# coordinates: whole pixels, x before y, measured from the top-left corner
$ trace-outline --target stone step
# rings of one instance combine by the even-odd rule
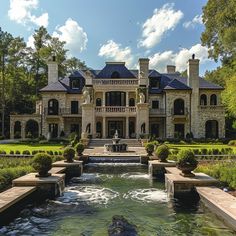
[[[1,213],[6,210],[10,207],[18,202],[29,195],[36,190],[36,187],[31,187],[25,186],[23,187],[13,187],[1,193],[0,194],[0,213]]]

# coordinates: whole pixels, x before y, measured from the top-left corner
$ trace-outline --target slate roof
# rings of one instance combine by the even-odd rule
[[[47,86],[40,90],[42,92],[57,92],[78,93],[82,93],[82,88],[85,82],[85,74],[88,73],[86,70],[79,70],[81,71],[76,71],[72,73],[69,77],[67,77],[60,79],[56,82]],[[153,94],[161,93],[166,90],[192,90],[187,84],[187,78],[181,77],[179,72],[172,74],[165,74],[167,73],[162,74],[155,70],[149,70],[149,78],[155,78],[160,80],[160,88],[149,88],[149,92]],[[138,78],[139,70],[128,70],[124,63],[106,63],[106,66],[101,70],[89,70],[92,75],[93,75],[95,79],[98,78],[98,79],[103,78],[103,79],[110,78],[113,72],[117,72],[120,74],[120,78]],[[199,77],[199,81],[200,89],[223,89],[223,87],[217,85],[205,80],[201,77]],[[77,79],[81,80],[82,87],[78,89],[70,89],[70,79]]]

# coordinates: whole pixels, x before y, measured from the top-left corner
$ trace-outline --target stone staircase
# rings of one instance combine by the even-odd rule
[[[89,145],[90,148],[95,147],[102,147],[106,144],[112,144],[112,140],[110,139],[91,139]],[[121,139],[120,143],[125,143],[129,146],[127,147],[140,147],[142,146],[140,142],[139,143],[138,139]]]

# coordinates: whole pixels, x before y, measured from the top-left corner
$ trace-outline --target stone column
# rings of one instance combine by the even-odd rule
[[[11,117],[10,122],[10,139],[14,139],[14,123],[15,123],[12,119]]]
[[[21,124],[21,138],[24,139],[25,139],[26,135],[25,130],[26,123],[22,121]]]
[[[137,107],[137,111],[136,128],[136,137],[139,138],[139,136],[141,133],[141,126],[144,122],[145,126],[145,133],[148,134],[149,132],[149,104],[147,103],[138,103],[136,107]]]
[[[105,140],[106,136],[106,119],[107,118],[103,117],[103,121],[102,130],[103,128],[102,138],[104,138]]]
[[[128,139],[129,137],[129,117],[126,117],[126,134],[125,138]]]
[[[129,105],[129,92],[126,92],[126,107],[130,106]]]
[[[102,107],[103,106],[105,106],[105,92],[103,92]]]

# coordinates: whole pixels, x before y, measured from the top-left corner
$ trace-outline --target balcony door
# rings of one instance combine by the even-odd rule
[[[123,138],[124,134],[123,136],[123,121],[108,121],[108,137],[111,138],[113,137],[117,129],[119,137]]]
[[[106,92],[106,106],[126,106],[126,99],[125,92],[113,91],[109,92]]]

